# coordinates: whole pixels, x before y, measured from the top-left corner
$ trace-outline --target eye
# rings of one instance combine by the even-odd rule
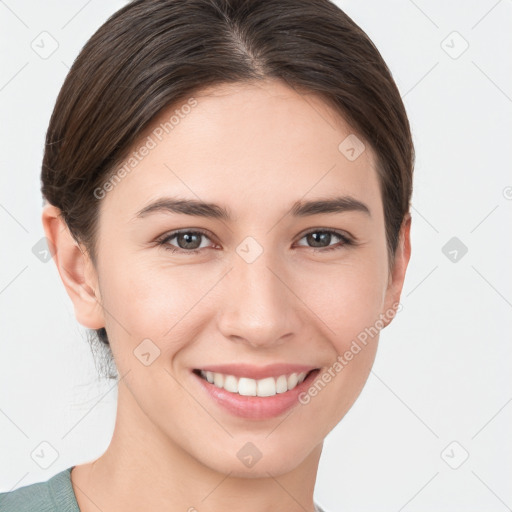
[[[314,229],[303,235],[301,239],[306,238],[308,243],[313,244],[313,252],[323,252],[340,249],[347,245],[354,245],[354,241],[346,235],[338,231],[330,230]],[[342,242],[331,246],[329,244],[332,240],[333,236]]]
[[[201,237],[205,238],[209,240],[209,238],[205,232],[196,230],[180,230],[167,234],[156,243],[160,246],[163,246],[164,249],[169,250],[173,253],[185,253],[189,254],[198,253],[204,247],[201,243]],[[172,239],[176,239],[178,247],[169,243]]]
[[[207,247],[201,243],[201,238],[210,239],[206,232],[199,230],[178,230],[165,235],[157,241],[158,245],[174,253],[193,254],[198,253],[203,249]],[[309,244],[313,244],[312,248],[314,252],[323,252],[340,249],[347,245],[355,245],[354,241],[346,235],[340,232],[333,230],[317,229],[308,232],[302,236],[301,240],[305,238]],[[334,245],[330,245],[333,236],[341,241]],[[176,238],[177,246],[169,243]]]

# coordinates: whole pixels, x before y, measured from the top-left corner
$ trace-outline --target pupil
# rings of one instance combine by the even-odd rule
[[[329,245],[330,239],[330,233],[316,232],[318,233],[310,233],[308,236],[312,238],[308,241],[311,242],[312,240],[312,245],[316,247],[321,246],[322,246],[321,241],[324,239],[323,241],[327,243],[327,245]],[[319,240],[320,238],[320,244],[319,242],[318,244]]]
[[[198,240],[201,235],[186,233],[184,233],[180,235],[179,240],[184,239],[185,239],[185,243],[184,247],[183,244],[179,243],[180,247],[186,249],[194,249],[199,247],[200,243],[198,245],[197,242]],[[195,242],[196,242],[194,247],[194,243],[193,239],[196,238]],[[190,247],[190,244],[192,244],[192,247]]]
[[[325,245],[329,245],[331,234],[324,232],[316,232],[308,234],[308,242],[312,244],[315,247],[321,247]],[[201,235],[188,233],[184,233],[179,235],[179,240],[184,239],[185,241],[185,245],[179,243],[180,247],[186,249],[194,249],[200,247],[197,244]]]

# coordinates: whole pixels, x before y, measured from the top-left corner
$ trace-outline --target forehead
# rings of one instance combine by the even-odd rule
[[[227,205],[238,216],[271,213],[272,208],[282,208],[299,199],[348,194],[377,206],[380,198],[373,152],[369,146],[354,160],[348,159],[342,148],[355,134],[349,125],[316,95],[298,92],[279,81],[268,81],[255,84],[226,84],[205,89],[184,100],[164,110],[143,133],[133,151],[146,146],[150,148],[106,197],[108,203],[115,203],[118,212],[129,215],[162,195],[169,194]]]

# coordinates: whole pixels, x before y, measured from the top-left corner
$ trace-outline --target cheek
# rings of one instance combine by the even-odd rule
[[[105,277],[102,281],[103,302],[106,311],[108,329],[116,340],[122,340],[123,353],[128,342],[134,348],[146,338],[153,340],[160,350],[171,356],[186,344],[187,340],[194,339],[194,328],[199,328],[201,322],[198,315],[202,318],[209,313],[206,308],[210,301],[204,299],[218,280],[218,276],[211,273],[199,272],[198,267],[192,265],[187,267],[183,265],[165,266],[152,260],[144,261],[136,258],[130,261],[125,258],[122,266],[112,263],[104,267]],[[189,321],[194,317],[194,325]]]
[[[108,259],[103,266],[102,292],[109,331],[115,339],[123,339],[123,348],[129,342],[133,349],[146,338],[153,340],[161,350],[171,357],[197,336],[218,310],[224,284],[219,282],[226,269],[204,264],[188,265],[165,262],[165,258],[134,257],[121,259],[120,255]],[[350,346],[351,342],[377,322],[383,304],[384,278],[384,266],[377,263],[383,256],[371,250],[362,250],[337,262],[305,261],[281,269],[284,282],[289,283],[293,293],[285,293],[289,303],[282,303],[282,308],[293,308],[299,317],[307,319],[307,329],[312,328],[316,337],[328,340],[338,354],[343,354]]]
[[[323,376],[319,376],[320,383],[314,384],[303,398],[306,406],[302,411],[306,425],[308,417],[315,417],[322,426],[324,436],[342,419],[354,403],[364,387],[372,367],[377,349],[381,325],[380,321],[383,302],[383,291],[386,285],[382,269],[377,265],[363,264],[362,260],[358,263],[339,266],[334,273],[332,268],[328,273],[302,279],[303,296],[307,297],[306,302],[313,313],[308,313],[310,319],[318,329],[321,337],[328,341],[331,350],[331,354]],[[319,427],[312,428],[310,432],[315,433]]]
[[[330,340],[338,354],[343,353],[358,336],[366,330],[378,323],[382,309],[386,284],[384,266],[376,265],[375,261],[362,257],[358,260],[352,259],[343,263],[317,270],[313,273],[307,273],[300,281],[300,295],[312,312],[311,317],[317,316],[315,324],[320,326],[326,339]]]

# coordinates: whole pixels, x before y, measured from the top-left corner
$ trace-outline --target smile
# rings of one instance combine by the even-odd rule
[[[292,373],[287,375],[285,374],[274,377],[268,377],[261,379],[254,379],[246,377],[239,377],[232,375],[209,371],[199,370],[194,370],[194,372],[210,383],[231,393],[247,396],[269,397],[292,390],[298,385],[302,383],[313,370],[309,372]]]

